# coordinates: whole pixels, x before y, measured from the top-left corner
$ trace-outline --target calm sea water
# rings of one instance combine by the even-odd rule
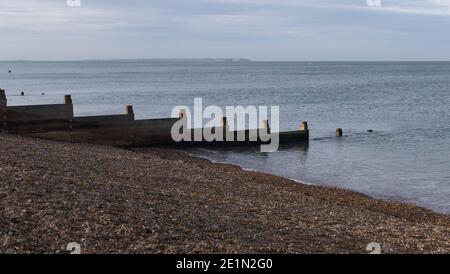
[[[221,150],[210,150],[198,149],[190,152],[217,161],[239,164],[245,168],[263,171],[314,184],[350,189],[380,198],[412,203],[445,213],[450,213],[450,63],[378,63],[236,62],[202,61],[86,61],[82,62],[0,62],[0,87],[7,89],[9,103],[13,105],[53,103],[62,103],[64,94],[72,94],[77,115],[107,114],[122,113],[126,104],[133,104],[138,118],[168,117],[173,107],[177,105],[192,105],[194,97],[203,97],[204,104],[227,105],[279,105],[281,113],[281,129],[293,130],[298,128],[301,120],[307,120],[310,124],[312,139],[308,147],[297,146],[283,147],[278,153],[262,154],[257,149]],[[340,139],[333,137],[336,127],[344,128],[346,137]],[[17,96],[23,90],[27,96]],[[10,68],[14,73],[8,74]]]

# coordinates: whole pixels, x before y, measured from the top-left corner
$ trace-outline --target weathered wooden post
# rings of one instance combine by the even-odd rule
[[[343,137],[343,129],[341,128],[337,128],[336,131],[336,136],[339,137]]]
[[[131,114],[135,115],[134,114],[133,106],[131,105],[127,105],[126,108],[126,114],[133,115]]]
[[[270,134],[271,134],[271,130],[270,128],[269,121],[267,120],[263,120],[262,123],[261,127],[263,128],[261,129],[266,129],[267,133]]]
[[[7,104],[6,93],[5,95],[5,90],[1,89],[0,90],[0,108],[6,108]]]
[[[186,109],[180,109],[178,115],[179,119],[184,121],[183,125],[180,130],[180,134],[183,134],[187,128],[187,116]]]
[[[186,116],[186,110],[185,109],[181,109],[179,112],[179,118],[185,118]]]
[[[71,95],[65,95],[64,97],[64,101],[68,108],[70,108],[71,114],[71,118],[68,122],[69,134],[69,142],[74,142],[74,139],[72,134],[73,126],[73,119],[74,115],[73,108],[73,104]]]
[[[226,130],[228,130],[229,126],[228,125],[227,117],[222,117],[221,124],[222,127]]]
[[[6,131],[6,116],[7,100],[6,96],[5,91],[4,89],[0,89],[0,130],[1,132]]]
[[[127,105],[126,108],[126,114],[130,116],[132,116],[133,120],[134,118],[134,110],[132,105]]]
[[[308,122],[304,121],[302,121],[300,129],[303,131],[308,131],[309,129]]]
[[[221,122],[221,126],[223,129],[223,139],[225,142],[230,141],[234,141],[235,138],[234,133],[229,131],[229,126],[228,122],[227,117],[222,117]]]
[[[126,115],[130,116],[132,118],[133,122],[135,118],[133,106],[131,105],[126,105],[125,109]],[[130,144],[134,142],[135,136],[135,130],[134,132],[133,127],[130,127],[128,133],[127,131],[128,136],[127,137]]]
[[[65,104],[70,104],[70,105],[74,103],[72,103],[72,99],[71,95],[65,95],[64,98]]]

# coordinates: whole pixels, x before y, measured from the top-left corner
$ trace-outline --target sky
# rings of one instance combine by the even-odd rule
[[[174,58],[244,58],[263,61],[376,61],[450,60],[450,0],[124,0],[0,0],[0,60],[66,60],[99,59]],[[72,5],[80,1],[80,6]]]

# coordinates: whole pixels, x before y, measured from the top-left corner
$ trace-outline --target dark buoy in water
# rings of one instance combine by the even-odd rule
[[[373,130],[368,130],[369,133],[373,133],[375,131]]]
[[[46,94],[44,92],[40,94],[42,95],[42,96]]]
[[[336,136],[339,137],[343,137],[343,129],[341,128],[337,128],[336,131]]]
[[[23,92],[21,92],[21,96],[24,96],[26,94]]]
[[[9,70],[8,73],[11,74],[12,72],[12,70]]]

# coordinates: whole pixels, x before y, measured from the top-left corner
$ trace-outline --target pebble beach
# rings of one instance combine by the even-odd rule
[[[436,213],[416,206],[377,200],[364,195],[346,190],[305,185],[276,176],[244,170],[237,166],[212,163],[206,160],[189,156],[182,151],[160,148],[125,149],[94,145],[67,143],[0,134],[0,253],[20,254],[35,253],[68,253],[66,246],[74,241],[80,245],[82,253],[143,253],[147,254],[164,253],[194,254],[199,253],[259,253],[368,253],[367,245],[373,242],[380,243],[382,253],[450,253],[450,216]]]

